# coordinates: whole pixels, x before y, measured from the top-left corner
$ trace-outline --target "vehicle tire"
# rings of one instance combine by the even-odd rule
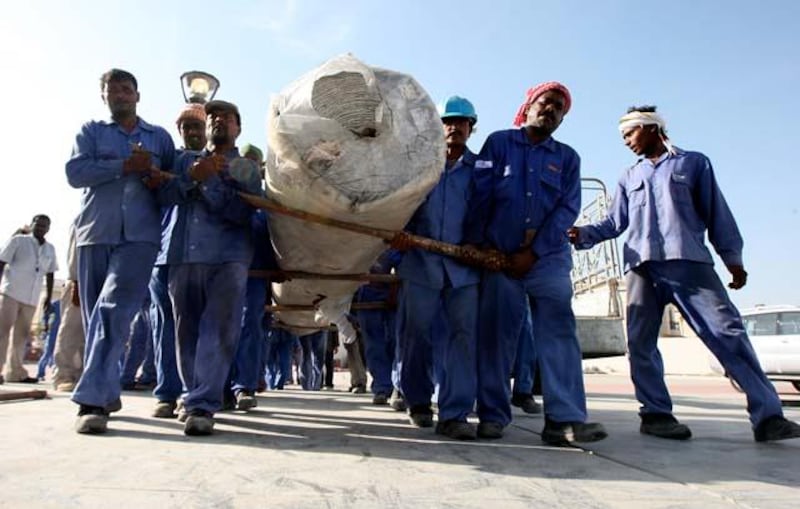
[[[794,388],[798,391],[800,391],[800,381],[795,381],[791,382]]]
[[[742,389],[736,381],[732,378],[728,376],[728,379],[731,385],[737,392],[744,393],[743,389]]]

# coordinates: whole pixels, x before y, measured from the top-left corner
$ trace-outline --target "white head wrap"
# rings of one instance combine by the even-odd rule
[[[620,118],[618,127],[621,133],[638,126],[655,125],[659,127],[659,134],[665,146],[670,154],[674,155],[677,153],[666,134],[666,124],[663,118],[655,112],[645,112],[633,111],[625,115]]]

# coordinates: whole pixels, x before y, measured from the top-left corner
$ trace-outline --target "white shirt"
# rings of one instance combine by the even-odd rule
[[[6,263],[0,285],[0,293],[28,305],[38,306],[45,274],[54,273],[58,268],[54,247],[48,241],[41,244],[29,233],[28,235],[14,235],[5,245],[0,252],[0,260]]]

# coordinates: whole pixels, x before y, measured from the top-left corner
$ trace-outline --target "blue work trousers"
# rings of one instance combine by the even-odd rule
[[[374,395],[381,393],[390,395],[395,387],[399,389],[398,357],[396,321],[396,310],[361,310],[356,313],[364,342],[367,368],[372,377],[371,391]]]
[[[465,422],[474,405],[476,394],[476,345],[478,298],[478,284],[455,288],[434,289],[405,280],[403,285],[401,311],[402,315],[400,335],[403,343],[401,385],[408,407],[429,406],[434,390],[434,374],[433,351],[438,348],[432,341],[445,341],[441,347],[442,361],[438,400],[440,421],[455,420]],[[446,337],[432,338],[433,321],[438,318],[445,318],[448,332]]]
[[[527,311],[519,337],[513,372],[514,379],[512,393],[523,395],[532,395],[534,386],[535,370],[537,360],[536,355],[535,342],[532,332],[532,324],[529,310]]]
[[[240,338],[232,367],[231,378],[231,388],[235,394],[244,391],[253,392],[257,389],[259,380],[263,376],[262,367],[262,358],[266,336],[266,332],[263,326],[268,284],[267,280],[260,278],[248,278],[246,292],[245,306]]]
[[[37,371],[37,379],[42,380],[45,378],[47,368],[53,366],[54,362],[54,354],[57,334],[60,323],[60,313],[57,313],[51,324],[49,325],[49,329],[46,335],[45,348],[43,353],[38,362]]]
[[[149,287],[151,298],[151,307],[150,314],[155,368],[156,366],[156,385],[152,394],[160,401],[168,402],[177,400],[184,391],[183,385],[178,372],[173,311],[168,289],[169,277],[169,265],[153,267]]]
[[[91,245],[78,247],[78,263],[79,293],[86,335],[84,371],[72,395],[72,401],[86,405],[106,407],[120,398],[120,360],[129,336],[131,323],[146,297],[148,281],[158,250],[158,245],[142,242],[127,242],[119,245]]]
[[[155,382],[156,378],[152,340],[150,313],[151,302],[146,298],[144,305],[136,314],[131,324],[127,351],[123,358],[120,382],[123,386],[135,384],[136,376],[140,368],[142,372],[139,381],[145,384]]]
[[[302,363],[300,367],[300,382],[303,390],[310,390],[317,391],[321,389],[323,381],[323,377],[322,372],[328,331],[324,330],[298,338],[302,349]]]
[[[642,404],[640,413],[672,413],[672,403],[664,378],[663,360],[656,345],[665,305],[670,302],[677,307],[688,324],[717,358],[730,377],[738,383],[747,396],[747,409],[754,427],[767,417],[783,415],[780,400],[775,389],[762,370],[744,328],[739,312],[730,300],[724,287],[712,265],[682,260],[659,262],[647,262],[629,271],[626,276],[628,345],[632,379],[637,399]]]
[[[291,360],[292,350],[295,343],[296,337],[284,329],[272,328],[268,332],[266,355],[266,368],[265,379],[267,386],[270,390],[283,390],[286,381],[291,378]]]
[[[582,373],[581,353],[576,331],[576,321],[571,307],[572,289],[568,271],[534,270],[527,279],[519,280],[510,278],[503,273],[487,272],[482,280],[480,333],[478,343],[478,415],[481,422],[495,422],[505,426],[511,422],[510,379],[526,314],[525,306],[529,304],[543,392],[543,401],[547,419],[558,422],[586,422],[586,404]]]
[[[177,356],[180,376],[187,391],[183,401],[187,411],[198,410],[214,413],[222,407],[223,390],[232,364],[240,334],[247,278],[248,264],[236,262],[216,264],[183,264],[170,266],[169,291],[175,315],[175,331],[177,339]]]

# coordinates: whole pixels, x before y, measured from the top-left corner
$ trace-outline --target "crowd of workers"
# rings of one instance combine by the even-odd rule
[[[373,274],[397,274],[400,284],[374,282],[360,288],[353,302],[383,304],[352,311],[361,335],[374,403],[407,412],[411,424],[457,440],[500,439],[512,419],[512,405],[544,416],[543,441],[556,446],[605,439],[605,427],[588,419],[575,317],[572,310],[571,248],[584,249],[628,231],[624,254],[628,302],[626,315],[631,376],[640,405],[641,433],[685,441],[692,431],[674,417],[656,341],[665,304],[674,304],[744,392],[756,442],[800,437],[800,425],[784,418],[777,393],[760,368],[737,311],[713,267],[705,233],[732,276],[731,289],[742,288],[748,279],[742,260],[743,241],[706,156],[673,146],[655,106],[631,108],[618,122],[623,141],[640,159],[622,174],[608,216],[596,224],[574,227],[581,205],[580,158],[574,149],[552,137],[573,104],[566,86],[549,81],[529,89],[511,128],[491,133],[477,155],[466,144],[479,118],[471,101],[454,95],[440,104],[447,158],[440,181],[372,268]],[[332,352],[328,330],[297,336],[269,318],[270,283],[283,281],[270,241],[267,214],[243,201],[240,192],[263,197],[263,154],[255,147],[236,148],[242,120],[235,104],[220,100],[185,106],[176,122],[184,146],[176,151],[169,133],[137,116],[138,84],[133,74],[114,68],[101,76],[101,93],[111,118],[83,125],[65,170],[69,185],[83,190],[81,210],[73,225],[68,276],[55,343],[56,389],[69,390],[79,408],[76,431],[90,434],[106,432],[109,415],[121,408],[120,360],[138,320],[146,327],[155,365],[154,418],[181,418],[186,435],[211,435],[216,413],[227,407],[245,411],[257,405],[255,392],[264,381],[278,389],[290,373],[291,344],[300,343],[307,368],[304,388],[322,388],[322,359]],[[8,381],[37,381],[22,368],[21,352],[45,276],[47,287],[43,307],[51,307],[55,251],[45,240],[50,218],[35,216],[31,233],[12,236],[0,253],[0,368],[9,356],[4,375]],[[416,248],[409,233],[482,251],[482,264],[451,258]],[[541,379],[542,405],[533,398],[533,369]],[[353,366],[361,361],[357,343],[346,345]],[[355,374],[351,390],[362,391],[367,378]],[[274,278],[250,277],[249,270],[270,270]]]

